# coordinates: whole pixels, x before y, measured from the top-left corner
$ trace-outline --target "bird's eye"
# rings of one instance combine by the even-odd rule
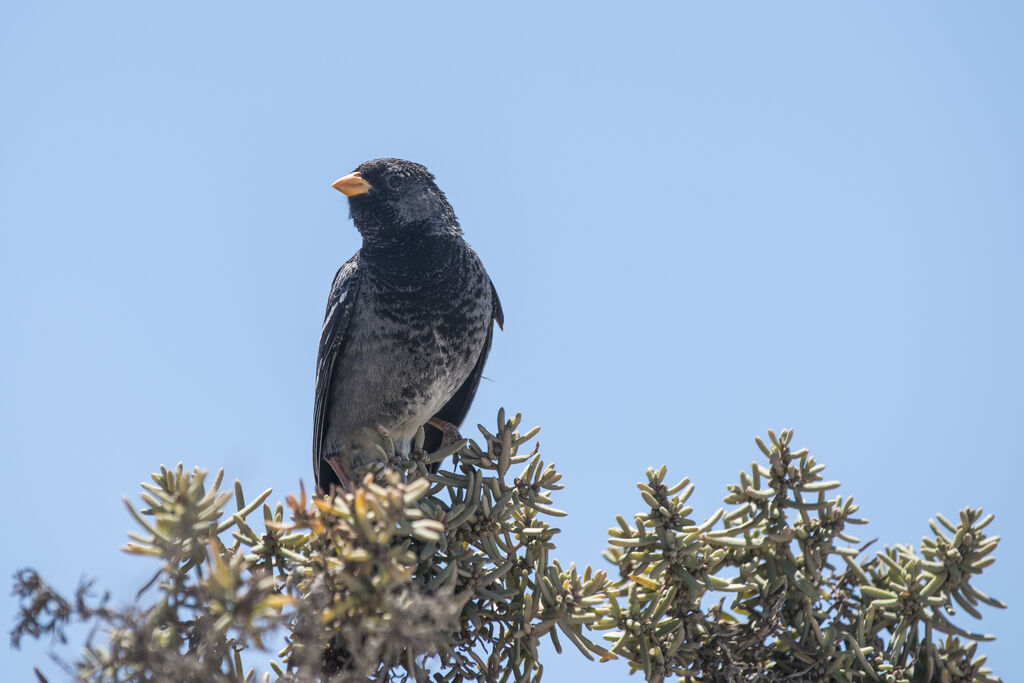
[[[393,191],[396,191],[401,189],[404,183],[404,178],[400,175],[396,173],[392,173],[385,177],[385,183],[388,188]]]

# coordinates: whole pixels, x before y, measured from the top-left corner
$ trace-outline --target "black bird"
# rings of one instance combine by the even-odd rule
[[[503,314],[496,291],[477,254],[464,239],[454,211],[425,166],[400,159],[384,158],[365,162],[332,185],[348,197],[351,217],[362,238],[362,248],[338,270],[331,287],[318,352],[314,412],[313,465],[317,487],[326,492],[338,484],[348,487],[358,467],[380,460],[378,426],[388,429],[398,452],[408,454],[418,428],[428,424],[424,449],[429,452],[458,437],[457,428],[466,415],[479,384],[492,339],[494,321],[503,327]]]

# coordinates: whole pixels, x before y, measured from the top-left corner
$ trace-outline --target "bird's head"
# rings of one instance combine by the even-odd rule
[[[381,158],[362,163],[351,173],[335,181],[332,186],[348,197],[351,216],[356,227],[365,239],[376,242],[389,243],[401,242],[417,234],[436,233],[461,233],[454,211],[434,181],[434,176],[422,165],[397,158]]]

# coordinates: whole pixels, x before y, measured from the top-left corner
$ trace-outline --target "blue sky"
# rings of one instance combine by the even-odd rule
[[[672,478],[692,477],[697,514],[714,512],[730,483],[756,456],[753,436],[789,426],[873,522],[861,536],[916,544],[934,513],[984,505],[1005,541],[978,586],[1012,605],[972,626],[1002,638],[983,647],[997,671],[1013,676],[1023,554],[1018,517],[1024,333],[1022,318],[1023,9],[1015,3],[697,4],[520,3],[506,9],[474,3],[318,4],[230,3],[5,3],[0,12],[0,316],[0,449],[7,520],[0,578],[30,564],[68,591],[85,574],[129,601],[150,567],[117,551],[131,523],[122,504],[160,463],[225,469],[252,493],[273,486],[277,500],[309,481],[314,360],[324,304],[334,270],[360,246],[343,198],[329,183],[370,157],[400,156],[424,163],[436,174],[499,290],[507,317],[467,424],[491,424],[500,405],[541,426],[542,451],[566,476],[556,505],[568,511],[557,557],[597,565],[613,515],[643,508],[634,486],[647,467],[668,463]],[[588,665],[571,653],[548,659],[546,679],[623,680],[621,664]],[[19,654],[0,647],[7,680],[29,680],[45,649],[30,646]],[[8,621],[15,603],[0,590],[0,611]]]

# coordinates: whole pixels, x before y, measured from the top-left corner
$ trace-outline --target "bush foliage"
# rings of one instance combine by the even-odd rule
[[[669,486],[666,468],[648,469],[639,490],[643,510],[609,529],[609,571],[564,566],[551,556],[559,530],[550,523],[565,513],[551,505],[561,475],[529,445],[538,429],[519,434],[520,415],[508,420],[501,411],[494,434],[481,427],[483,446],[465,440],[424,458],[399,458],[386,432],[381,433],[381,464],[366,472],[355,491],[326,498],[301,494],[271,507],[268,490],[248,502],[237,480],[233,492],[221,491],[223,471],[208,483],[205,471],[163,468],[144,486],[142,507],[127,506],[137,525],[124,550],[158,558],[161,568],[140,594],[140,606],[113,608],[83,584],[71,599],[60,595],[31,569],[14,577],[22,608],[11,640],[48,635],[63,641],[67,624],[78,619],[96,626],[80,657],[67,668],[86,681],[316,681],[539,681],[544,670],[537,646],[548,638],[558,651],[569,643],[589,658],[626,660],[631,670],[649,681],[996,681],[976,647],[990,636],[968,632],[952,620],[960,610],[979,619],[978,605],[1004,606],[975,588],[973,581],[993,560],[998,537],[984,535],[993,517],[968,508],[951,521],[938,514],[921,546],[893,545],[871,552],[849,529],[862,523],[852,498],[828,497],[840,484],[822,478],[823,467],[805,450],[791,450],[792,430],[756,440],[761,457],[729,487],[724,507],[701,520],[686,502],[695,488],[688,478]],[[269,670],[259,673],[246,664],[271,647]]]

